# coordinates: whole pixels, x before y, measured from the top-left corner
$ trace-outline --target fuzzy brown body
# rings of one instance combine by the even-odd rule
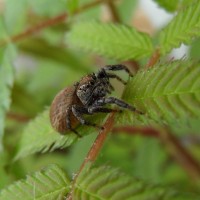
[[[71,86],[62,90],[57,94],[52,103],[50,110],[50,120],[53,127],[58,132],[63,134],[70,130],[67,129],[66,119],[68,114],[70,115],[71,127],[74,128],[76,127],[79,122],[78,121],[74,116],[70,108],[73,104],[82,104],[76,95],[76,88],[75,86]]]
[[[113,71],[123,70],[131,76],[132,75],[126,66],[118,64],[120,65],[108,65],[101,69],[96,73],[89,74],[85,76],[78,82],[72,86],[67,87],[59,92],[54,99],[51,106],[50,111],[50,119],[52,127],[58,132],[62,134],[66,134],[70,131],[74,132],[77,136],[81,137],[81,133],[80,135],[75,128],[80,123],[84,125],[102,129],[103,127],[96,124],[91,121],[87,121],[84,117],[84,115],[91,115],[97,113],[105,113],[116,112],[120,110],[105,107],[108,104],[113,104],[119,107],[127,109],[131,111],[136,112],[141,114],[141,112],[136,110],[133,106],[121,100],[111,96],[108,96],[114,89],[109,80],[114,78],[122,83],[127,84],[117,75],[110,72]]]
[[[74,105],[78,105],[82,106],[83,105],[79,99],[76,94],[77,89],[83,84],[87,82],[91,79],[89,76],[84,76],[77,85],[67,87],[60,91],[55,97],[51,105],[50,110],[50,120],[53,128],[58,132],[62,134],[64,134],[70,130],[67,127],[66,119],[68,114],[70,119],[71,124],[71,128],[74,129],[79,123],[79,122],[75,116],[73,114],[71,110],[71,106]]]

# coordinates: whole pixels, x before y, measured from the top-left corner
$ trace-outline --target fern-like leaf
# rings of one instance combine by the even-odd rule
[[[147,114],[141,115],[137,115],[129,112],[125,113],[131,118],[126,118],[128,117],[124,115],[120,116],[119,117],[120,124],[126,121],[129,119],[131,123],[136,122],[137,118],[140,122],[147,123],[148,117],[159,122],[167,122],[169,123],[173,121],[176,122],[181,119],[196,118],[200,118],[200,75],[200,63],[187,62],[183,61],[178,61],[172,63],[156,66],[148,70],[142,70],[136,74],[134,78],[130,81],[123,95],[124,99],[134,105],[137,109],[141,110]],[[122,116],[124,116],[126,120],[121,120],[124,118]]]
[[[75,187],[73,193],[73,199],[76,200],[84,199],[91,200],[99,200],[97,199],[106,200],[110,199],[115,200],[120,200],[125,199],[134,200],[138,199],[143,200],[159,199],[182,200],[190,198],[186,195],[177,195],[174,189],[170,189],[160,186],[147,183],[141,180],[135,179],[123,173],[116,169],[106,166],[102,166],[97,168],[86,168],[79,176],[76,182]]]
[[[41,152],[52,151],[58,148],[63,148],[68,146],[72,144],[77,138],[78,137],[74,134],[69,132],[67,135],[62,135],[53,130],[53,129],[50,124],[49,116],[49,112],[48,109],[47,109],[35,119],[29,123],[25,129],[24,130],[21,138],[19,142],[16,154],[15,159],[19,159],[20,158],[37,152]]]
[[[146,56],[151,54],[153,50],[152,43],[150,38],[147,34],[136,31],[134,28],[123,25],[108,23],[110,24],[106,24],[95,22],[84,22],[86,23],[81,23],[74,25],[71,31],[68,35],[68,42],[75,46],[84,50],[91,51],[98,53],[104,56],[109,57],[116,59],[122,60],[133,59],[139,59]]]
[[[28,175],[26,179],[27,180],[22,180],[18,181],[11,185],[7,188],[1,191],[0,196],[0,200],[9,200],[13,199],[18,200],[47,200],[51,199],[60,200],[64,199],[64,198],[69,191],[69,186],[70,182],[66,175],[66,173],[56,165],[50,165],[49,167],[32,175]]]
[[[161,53],[164,54],[168,53],[173,48],[179,47],[181,43],[185,43],[186,44],[190,43],[193,38],[199,36],[200,36],[200,1],[195,1],[195,3],[193,3],[184,9],[179,12],[174,18],[161,32],[159,36],[160,40],[160,45]]]
[[[15,57],[16,52],[14,46],[10,44],[5,50],[1,50],[0,48],[0,152],[3,148],[2,143],[2,139],[4,131],[4,121],[5,113],[8,109],[10,105],[11,100],[10,99],[11,88],[13,84],[14,74],[13,65],[13,61]]]
[[[77,135],[72,132],[69,131],[66,135],[62,135],[55,131],[52,127],[50,123],[49,114],[49,110],[47,109],[28,124],[25,128],[23,132],[20,140],[17,146],[16,154],[14,158],[14,161],[18,159],[37,152],[41,152],[43,153],[48,151],[52,151],[56,149],[64,148],[71,145],[75,142],[77,141]],[[76,129],[82,136],[86,135],[90,133],[97,133],[97,130],[92,127],[78,125]],[[88,120],[98,124],[102,124],[103,120],[104,120],[106,115],[102,114],[95,117],[89,117]]]

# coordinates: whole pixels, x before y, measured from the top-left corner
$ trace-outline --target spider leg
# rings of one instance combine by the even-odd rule
[[[66,125],[69,130],[75,133],[78,137],[82,137],[76,130],[71,127],[70,113],[71,112],[67,112],[66,121]]]
[[[118,112],[120,112],[120,110],[115,109],[105,108],[101,106],[95,106],[97,105],[93,106],[92,106],[88,108],[88,113],[92,113],[91,114],[100,112],[103,113]]]
[[[110,73],[107,73],[107,76],[110,78],[115,78],[119,81],[125,85],[127,84],[127,82],[120,78],[118,75]]]
[[[103,69],[107,71],[107,70],[116,71],[121,70],[125,70],[129,75],[130,76],[134,76],[132,74],[126,66],[119,64],[117,65],[106,65]]]
[[[91,114],[89,113],[88,113],[87,108],[82,107],[75,105],[73,105],[72,108],[72,112],[79,122],[83,125],[85,125],[95,127],[101,129],[103,129],[103,127],[97,125],[97,124],[89,122],[90,121],[86,121],[83,117],[83,114]]]
[[[110,104],[114,104],[120,107],[130,110],[139,114],[143,114],[144,113],[140,111],[136,109],[136,108],[129,104],[121,100],[114,97],[110,97],[106,98],[101,98],[97,100],[98,101],[94,103],[97,105],[101,105]]]

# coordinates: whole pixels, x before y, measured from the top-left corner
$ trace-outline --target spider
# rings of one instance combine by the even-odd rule
[[[108,65],[102,68],[96,73],[89,74],[81,78],[81,80],[73,85],[65,88],[58,93],[54,99],[51,105],[50,110],[50,120],[53,128],[57,131],[62,134],[66,134],[68,131],[72,131],[80,137],[81,135],[75,130],[76,126],[80,123],[83,125],[91,126],[103,129],[103,127],[93,123],[86,120],[83,115],[90,115],[96,113],[104,113],[117,112],[120,110],[105,107],[105,105],[110,104],[114,104],[119,107],[124,108],[142,115],[142,112],[141,112],[131,105],[119,99],[114,97],[108,96],[114,89],[110,82],[110,79],[114,78],[126,85],[126,82],[117,75],[110,72],[112,71],[123,70],[129,74],[129,76],[133,76],[132,75],[126,66],[119,64],[117,65]]]

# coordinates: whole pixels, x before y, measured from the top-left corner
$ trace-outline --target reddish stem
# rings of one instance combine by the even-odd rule
[[[148,62],[147,66],[145,67],[148,68],[153,67],[158,61],[160,58],[160,49],[159,51],[158,47]]]
[[[127,127],[122,127],[114,128],[113,131],[116,132],[122,132],[122,131],[129,134],[138,134],[138,133],[143,135],[148,136],[158,137],[166,147],[168,151],[171,155],[185,170],[190,176],[192,179],[196,180],[200,180],[200,165],[198,162],[180,142],[169,130],[165,129],[156,129],[152,127],[141,127],[125,126]]]
[[[67,198],[67,200],[72,200],[72,192],[77,179],[79,175],[82,171],[86,165],[87,164],[91,162],[94,162],[103,146],[104,143],[109,133],[112,129],[114,123],[114,119],[115,113],[111,113],[106,121],[104,125],[104,129],[100,131],[95,141],[89,151],[77,174],[74,179],[72,185],[72,189]]]
[[[64,13],[60,15],[55,17],[42,22],[34,26],[27,29],[23,32],[17,35],[11,37],[9,41],[16,42],[29,36],[47,27],[55,25],[62,22],[67,18],[67,14],[65,13]],[[0,43],[0,47],[2,45],[4,45],[8,42],[6,41],[1,41]]]
[[[140,134],[144,136],[159,137],[159,135],[158,131],[150,127],[138,127],[130,126],[127,126],[123,127],[117,127],[113,129],[113,132],[124,132],[130,134]]]
[[[0,41],[0,46],[4,45],[8,43],[8,41],[16,42],[42,30],[43,29],[60,23],[65,21],[68,15],[66,14],[68,13],[62,13],[62,14],[47,20],[33,26],[27,29],[21,33],[14,36],[12,36],[8,39],[4,41]],[[109,1],[107,0],[97,0],[95,1],[94,1],[84,5],[76,10],[75,10],[73,14],[78,14],[86,10],[98,5],[98,4]],[[117,0],[113,0],[115,1]]]
[[[112,21],[118,23],[122,22],[121,21],[121,20],[118,14],[117,10],[113,1],[112,0],[108,0],[107,3],[109,9],[112,17]]]
[[[8,114],[7,112],[7,117],[18,122],[24,123],[25,122],[29,121],[31,118],[27,116],[21,114],[10,112]]]

